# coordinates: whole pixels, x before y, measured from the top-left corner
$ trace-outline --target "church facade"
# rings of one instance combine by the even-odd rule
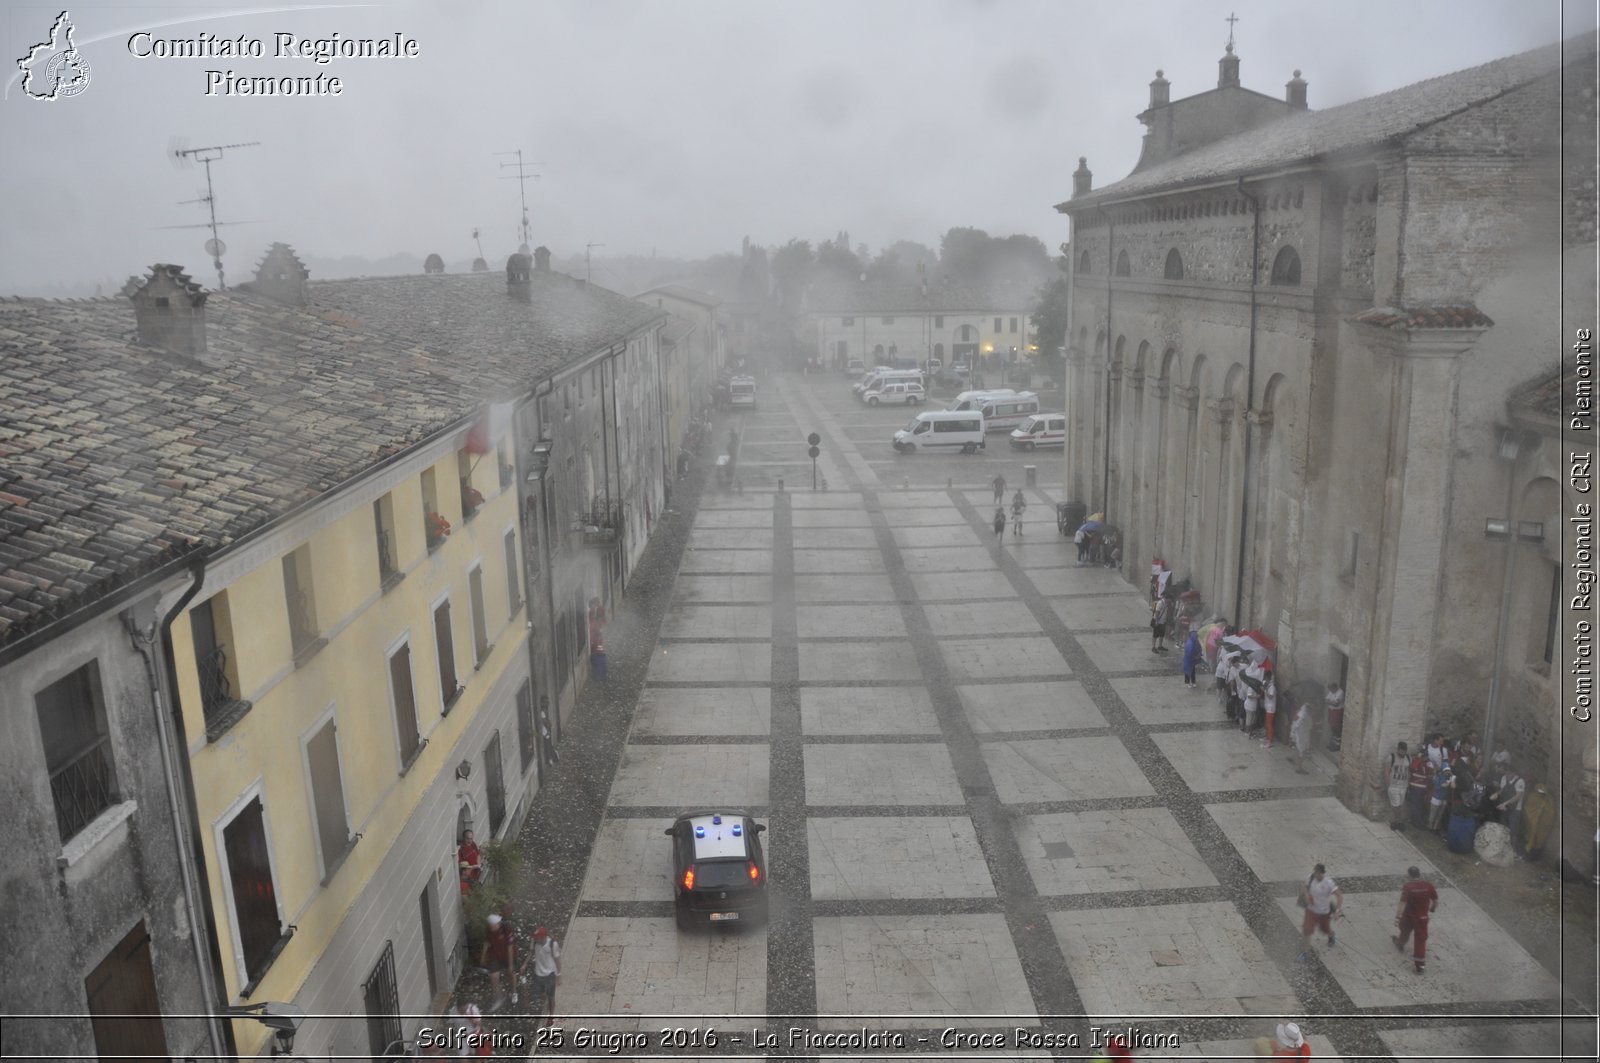
[[[1560,566],[1564,478],[1526,390],[1559,371],[1572,306],[1591,308],[1595,281],[1593,34],[1326,110],[1311,111],[1298,69],[1279,98],[1243,88],[1231,41],[1214,89],[1175,102],[1160,71],[1151,83],[1143,153],[1130,176],[1098,190],[1083,159],[1061,212],[1070,218],[1073,296],[1068,355],[1067,491],[1124,529],[1126,576],[1142,584],[1154,555],[1197,586],[1210,611],[1278,639],[1281,673],[1290,681],[1343,682],[1347,690],[1339,794],[1346,803],[1372,811],[1383,796],[1373,785],[1384,752],[1436,728],[1456,736],[1475,728],[1535,778],[1565,780],[1569,849],[1587,853],[1596,790],[1592,735],[1562,747],[1560,604],[1572,596]],[[1524,535],[1486,537],[1490,519],[1528,525]]]

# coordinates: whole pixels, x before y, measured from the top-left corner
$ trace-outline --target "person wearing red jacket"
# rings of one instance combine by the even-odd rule
[[[1408,939],[1413,941],[1413,960],[1415,973],[1423,974],[1425,970],[1425,958],[1430,916],[1437,909],[1439,898],[1436,888],[1422,877],[1419,867],[1413,866],[1407,870],[1408,880],[1402,885],[1396,921],[1399,932],[1390,938],[1398,951],[1404,952]]]

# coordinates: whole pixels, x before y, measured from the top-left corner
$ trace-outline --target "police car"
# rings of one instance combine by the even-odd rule
[[[672,839],[672,848],[676,921],[680,930],[701,922],[723,925],[765,921],[767,914],[767,870],[759,835],[767,828],[740,812],[704,811],[682,814],[664,833]]]

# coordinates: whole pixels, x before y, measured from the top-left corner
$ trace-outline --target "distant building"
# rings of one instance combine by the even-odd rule
[[[993,370],[1030,359],[1032,293],[1021,291],[994,291],[936,282],[919,285],[887,286],[865,284],[821,286],[809,295],[807,315],[813,330],[816,356],[829,368],[841,369],[849,359],[859,358],[869,367],[896,358],[924,364],[931,358],[946,364],[962,362]]]
[[[1429,729],[1484,731],[1497,654],[1503,665],[1493,741],[1540,779],[1564,774],[1568,852],[1590,853],[1596,793],[1593,730],[1564,745],[1555,637],[1572,589],[1560,566],[1562,484],[1550,435],[1551,396],[1525,402],[1527,383],[1554,374],[1579,310],[1591,314],[1595,279],[1595,38],[1593,34],[1321,111],[1307,109],[1307,85],[1295,70],[1280,101],[1242,88],[1230,45],[1215,89],[1173,102],[1163,75],[1151,82],[1144,149],[1133,174],[1098,190],[1083,159],[1062,212],[1072,220],[1073,290],[1066,489],[1125,529],[1127,576],[1142,586],[1153,554],[1199,587],[1211,610],[1276,637],[1290,678],[1347,682],[1340,797],[1369,810],[1383,799],[1371,783],[1384,751]],[[1486,541],[1487,518],[1543,522],[1541,543]],[[1524,427],[1537,414],[1546,443],[1536,447]],[[1497,640],[1503,593],[1509,597],[1505,640]]]
[[[662,370],[668,412],[666,465],[669,470],[675,470],[684,434],[692,418],[706,407],[718,374],[726,364],[728,323],[723,314],[723,301],[715,296],[683,285],[669,284],[655,287],[637,296],[639,301],[672,314],[676,322],[663,331]]]

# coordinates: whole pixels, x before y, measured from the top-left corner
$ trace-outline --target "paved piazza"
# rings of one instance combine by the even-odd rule
[[[1026,483],[1022,458],[997,445],[973,456],[894,456],[885,442],[904,412],[861,408],[836,376],[769,380],[759,409],[718,427],[740,429],[739,493],[710,487],[702,498],[614,777],[594,781],[609,796],[565,943],[562,1014],[605,1013],[598,1026],[642,1027],[731,1013],[793,1017],[816,1028],[889,1030],[934,1037],[945,1027],[1087,1034],[1091,1022],[1179,1034],[1182,1043],[1138,1058],[1224,1059],[1251,1056],[1254,1039],[1290,1017],[1304,1026],[1319,1060],[1557,1053],[1558,979],[1529,952],[1527,932],[1476,902],[1451,877],[1457,858],[1428,860],[1408,836],[1362,818],[1332,796],[1339,765],[1319,746],[1300,775],[1282,745],[1270,751],[1225,725],[1214,696],[1182,687],[1177,653],[1151,654],[1143,593],[1110,570],[1077,566],[1071,542],[1055,533],[1061,458],[1033,453],[1038,485]],[[679,810],[746,807],[767,824],[771,918],[768,927],[677,931],[664,826]],[[1408,864],[1420,865],[1441,890],[1425,978],[1390,944],[1396,891]],[[1294,888],[1320,860],[1347,889],[1337,948],[1318,941],[1302,963]],[[1029,500],[1025,538],[997,543],[988,526],[996,471]],[[805,434],[819,431],[828,490],[811,493]],[[1568,1044],[1593,1046],[1593,1026],[1568,1023]],[[762,1019],[711,1020],[746,1031]],[[1472,1018],[1514,1013],[1511,1023]]]

